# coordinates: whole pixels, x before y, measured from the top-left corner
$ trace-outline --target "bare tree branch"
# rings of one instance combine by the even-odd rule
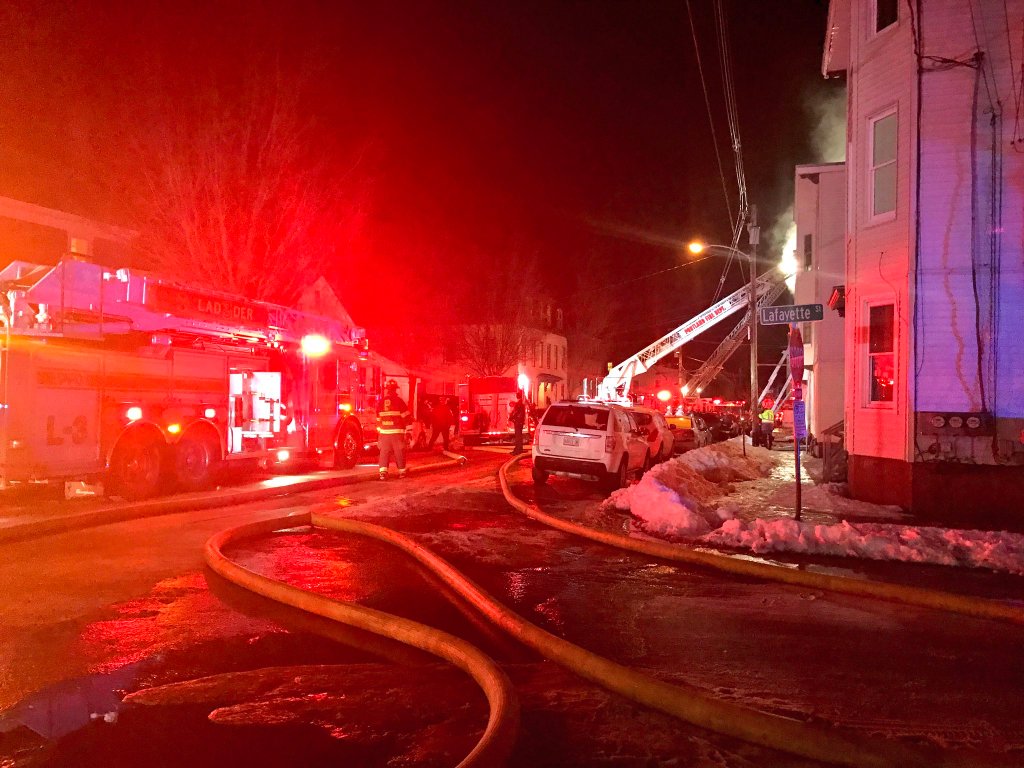
[[[177,105],[164,111],[165,119],[149,129],[141,145],[143,181],[140,249],[148,267],[187,281],[196,281],[251,298],[289,302],[323,271],[323,263],[339,245],[334,239],[362,214],[351,193],[352,169],[345,169],[345,183],[317,155],[313,126],[301,117],[300,100],[302,85],[275,71],[270,74],[253,73],[243,93],[223,94],[210,90],[191,111]]]

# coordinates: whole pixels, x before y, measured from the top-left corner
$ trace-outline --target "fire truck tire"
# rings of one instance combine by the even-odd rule
[[[336,468],[348,469],[354,467],[362,454],[362,448],[360,436],[354,427],[346,426],[340,431],[335,449],[334,464]]]
[[[214,471],[219,460],[218,456],[219,450],[217,442],[210,436],[199,434],[183,436],[174,449],[173,460],[174,479],[179,487],[185,490],[200,490],[208,486],[212,479]]]
[[[110,472],[110,482],[114,494],[128,500],[140,500],[156,495],[161,487],[164,446],[157,436],[140,433],[126,436],[116,448],[111,459]]]

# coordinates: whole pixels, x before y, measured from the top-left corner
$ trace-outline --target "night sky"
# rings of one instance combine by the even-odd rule
[[[519,253],[536,254],[542,272],[539,286],[571,307],[580,291],[602,289],[615,299],[609,310],[622,315],[613,343],[626,355],[709,303],[723,264],[715,258],[647,280],[632,279],[682,262],[673,242],[700,235],[713,242],[729,242],[729,220],[713,146],[718,142],[735,211],[735,190],[711,0],[691,0],[717,133],[710,131],[685,2],[592,2],[228,3],[13,2],[0,9],[0,194],[132,225],[125,189],[132,187],[131,138],[149,95],[158,90],[184,103],[196,85],[214,83],[228,93],[249,68],[272,60],[307,83],[303,107],[317,124],[317,147],[358,190],[367,211],[357,234],[339,246],[336,262],[324,267],[358,322],[367,324],[451,313],[448,297],[472,291],[473,280]],[[811,143],[812,104],[834,89],[818,73],[828,4],[823,0],[733,0],[726,5],[749,194],[766,227],[790,204],[794,163],[821,160]],[[383,262],[400,275],[410,291],[401,308],[384,317],[370,287]]]

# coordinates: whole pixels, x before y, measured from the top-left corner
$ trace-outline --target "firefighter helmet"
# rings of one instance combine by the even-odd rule
[[[398,382],[393,379],[386,381],[385,390],[398,390]]]

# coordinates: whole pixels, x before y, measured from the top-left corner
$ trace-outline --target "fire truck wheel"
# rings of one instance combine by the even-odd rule
[[[112,456],[110,472],[114,494],[128,500],[140,500],[154,495],[159,491],[161,480],[162,446],[156,437],[142,434],[125,437]]]
[[[335,452],[335,467],[348,469],[355,466],[362,452],[359,436],[354,428],[348,427],[343,429],[339,437]]]
[[[174,476],[177,483],[181,488],[188,490],[198,490],[208,485],[212,478],[213,470],[217,460],[217,446],[211,439],[202,435],[185,435],[178,443],[174,450]]]

